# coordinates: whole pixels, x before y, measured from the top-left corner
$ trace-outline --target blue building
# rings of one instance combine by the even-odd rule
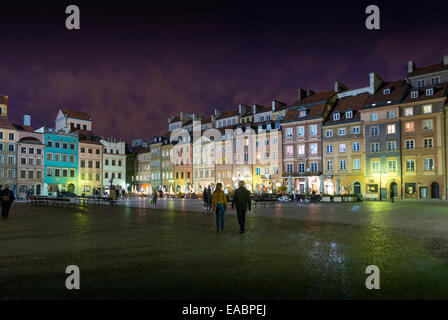
[[[78,133],[75,132],[67,133],[46,128],[42,128],[37,131],[44,133],[44,142],[46,146],[45,150],[44,167],[44,195],[47,191],[49,196],[56,196],[58,191],[62,192],[64,191],[79,194],[78,185],[78,152],[79,142]]]

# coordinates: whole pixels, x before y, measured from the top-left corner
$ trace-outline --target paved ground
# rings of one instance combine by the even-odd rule
[[[248,215],[248,233],[239,235],[234,212],[226,216],[226,234],[215,233],[214,215],[203,213],[200,200],[161,200],[157,209],[148,208],[149,204],[141,200],[121,201],[120,206],[71,209],[36,207],[17,202],[13,207],[11,219],[0,222],[0,299],[67,298],[86,299],[117,298],[132,299],[389,299],[448,299],[448,203],[405,201],[393,204],[386,202],[366,202],[358,204],[285,204],[274,209],[259,209]],[[81,291],[69,291],[65,289],[65,266],[75,264],[81,268]],[[365,267],[372,264],[379,266],[381,273],[381,289],[374,291],[365,290]]]

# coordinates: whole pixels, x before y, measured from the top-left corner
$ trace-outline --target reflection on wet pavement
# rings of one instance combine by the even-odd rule
[[[114,207],[88,207],[73,209],[38,207],[17,203],[12,210],[11,219],[0,221],[0,299],[67,298],[90,299],[106,298],[137,299],[442,299],[448,298],[448,211],[445,202],[424,203],[420,202],[375,202],[355,204],[289,204],[271,209],[258,208],[247,216],[248,232],[240,236],[234,212],[226,212],[226,234],[214,232],[215,216],[204,212],[199,201],[189,200],[162,200],[158,209],[151,208],[146,200],[133,200]],[[75,264],[81,268],[81,290],[77,292],[65,290],[65,266]],[[367,290],[364,285],[366,277],[365,270],[368,265],[377,265],[381,272],[381,290]]]

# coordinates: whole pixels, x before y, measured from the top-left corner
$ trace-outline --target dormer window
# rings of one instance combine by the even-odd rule
[[[416,99],[414,98],[418,98],[418,91],[412,91],[411,94],[411,98]]]
[[[421,79],[417,81],[417,87],[421,88],[426,86],[426,81],[425,79]]]
[[[334,113],[333,116],[333,120],[338,121],[336,120],[340,120],[340,113]]]
[[[440,76],[436,76],[438,77],[432,77],[431,79],[431,83],[432,85],[436,85],[440,83]]]
[[[306,116],[306,111],[304,110],[300,111],[299,112],[299,117],[301,117],[301,118]]]
[[[433,88],[429,88],[427,89],[426,90],[426,96],[430,96],[433,95],[434,91]]]
[[[346,119],[350,119],[353,118],[353,111],[347,111],[345,114]]]
[[[390,94],[390,88],[387,88],[383,90],[383,94],[386,95]]]

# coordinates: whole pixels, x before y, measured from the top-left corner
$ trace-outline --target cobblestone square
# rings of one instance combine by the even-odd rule
[[[444,299],[448,297],[448,203],[441,201],[411,201],[328,204],[277,204],[275,208],[258,208],[247,214],[247,233],[239,234],[235,212],[226,211],[225,234],[215,232],[215,215],[203,211],[200,200],[160,200],[157,209],[151,208],[146,200],[121,200],[118,206],[109,207],[95,206],[73,209],[32,206],[26,203],[14,203],[9,220],[0,220],[0,299]],[[65,267],[74,264],[81,270],[81,289],[68,291],[65,287]],[[365,286],[367,265],[377,265],[380,269],[381,290],[367,290]]]

